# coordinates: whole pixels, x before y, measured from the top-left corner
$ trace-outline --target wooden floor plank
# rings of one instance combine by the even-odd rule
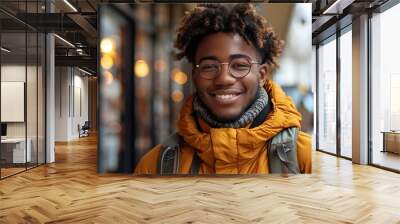
[[[314,151],[313,174],[293,176],[286,178],[275,175],[266,176],[210,177],[156,178],[135,177],[119,175],[97,175],[96,170],[96,137],[92,136],[81,140],[56,144],[56,163],[42,166],[0,181],[0,223],[400,223],[400,175],[372,167],[353,164],[349,161]]]

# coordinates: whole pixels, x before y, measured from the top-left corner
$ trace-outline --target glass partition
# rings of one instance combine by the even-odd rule
[[[1,151],[1,175],[4,177],[26,170],[26,162],[31,162],[31,152],[26,140],[27,127],[26,124],[26,93],[27,87],[26,83],[27,71],[26,60],[27,62],[27,47],[26,49],[27,36],[25,32],[14,32],[4,33],[1,34],[1,80],[1,118],[2,128]]]
[[[341,155],[348,158],[352,158],[352,37],[351,26],[350,30],[340,36],[340,129],[340,151]]]
[[[393,27],[398,27],[398,21],[400,21],[400,5],[397,5],[384,12],[373,16],[371,20],[372,32],[372,55],[371,92],[371,123],[372,151],[372,164],[400,171],[400,100],[398,99],[400,94],[400,64],[398,61],[398,55],[400,51],[400,45],[398,41],[400,37],[400,33]]]
[[[318,136],[318,149],[327,152],[336,154],[336,125],[336,98],[337,94],[336,87],[336,39],[332,37],[332,40],[324,44],[319,46],[318,51],[318,90],[319,88],[318,95],[319,99],[318,112],[319,121]]]
[[[0,6],[6,6],[16,12],[8,14],[0,12],[0,45],[1,49],[0,66],[1,96],[0,100],[1,120],[0,168],[0,177],[1,179],[37,166],[37,165],[45,163],[45,71],[44,67],[45,63],[45,35],[34,27],[24,22],[28,13],[38,13],[44,11],[44,5],[45,1],[34,1],[30,2],[24,1],[12,2],[0,2]]]

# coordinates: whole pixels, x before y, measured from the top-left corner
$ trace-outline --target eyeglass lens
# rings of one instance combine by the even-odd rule
[[[242,57],[244,58],[235,58],[230,61],[229,64],[228,70],[231,75],[237,78],[240,78],[246,76],[250,71],[252,63],[251,63],[249,59]],[[198,67],[199,71],[199,74],[204,78],[206,78],[211,79],[216,77],[220,72],[222,68],[222,64],[226,64],[227,63],[222,63],[217,60],[212,60],[208,59],[201,61],[201,62]]]

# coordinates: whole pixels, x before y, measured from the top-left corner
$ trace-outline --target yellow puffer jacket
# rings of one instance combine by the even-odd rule
[[[255,128],[237,128],[211,128],[207,123],[200,119],[199,122],[202,131],[198,130],[195,119],[192,115],[192,108],[193,96],[188,98],[181,110],[180,117],[178,124],[178,132],[183,138],[185,142],[181,148],[180,162],[181,166],[179,170],[181,174],[189,174],[194,153],[197,152],[201,162],[199,174],[269,174],[267,157],[266,142],[285,128],[294,127],[300,127],[301,115],[296,109],[292,101],[283,91],[278,85],[271,81],[266,81],[265,87],[272,103],[272,109],[263,123]],[[299,132],[297,143],[297,154],[299,166],[301,173],[311,173],[312,168],[311,137],[303,132]],[[157,174],[157,163],[161,145],[155,147],[142,158],[135,170],[135,174]]]

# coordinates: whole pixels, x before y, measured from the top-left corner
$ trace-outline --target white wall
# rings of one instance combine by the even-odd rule
[[[1,81],[6,81],[4,82],[11,81],[26,82],[25,78],[26,74],[26,69],[25,65],[11,64],[7,65],[1,65]],[[25,137],[25,122],[7,122],[7,137]],[[34,101],[32,97],[36,98],[36,88],[27,88],[27,98],[28,96],[27,103],[30,103]],[[28,66],[27,69],[28,74],[36,73],[36,67]],[[34,120],[36,124],[36,114],[32,117],[30,117],[31,113],[27,113],[29,123]],[[36,85],[36,81],[31,84],[32,80],[28,80],[30,85]],[[36,107],[36,103],[28,106]],[[7,110],[7,108],[1,108],[1,110]],[[28,125],[28,127],[32,127],[34,125]],[[29,134],[29,129],[28,132]]]
[[[33,162],[36,162],[36,158],[39,158],[40,163],[44,163],[44,123],[45,125],[44,116],[44,88],[42,68],[40,65],[39,67],[28,65],[26,68],[25,64],[3,64],[1,67],[1,81],[8,82],[24,82],[26,85],[26,106],[24,105],[22,109],[24,114],[26,111],[26,120],[23,122],[7,122],[7,137],[12,138],[25,138],[25,134],[29,140],[30,139]],[[7,110],[12,110],[9,108],[1,108],[2,111]],[[37,152],[40,155],[37,157]],[[2,96],[3,98],[8,96]]]
[[[69,100],[68,91],[70,81],[68,74],[69,69],[66,67],[56,67],[55,70],[55,141],[64,141],[68,140],[68,116],[69,118],[68,110],[69,106],[68,101]]]
[[[78,69],[70,67],[57,67],[55,72],[56,76],[55,107],[55,121],[56,125],[55,138],[56,141],[67,141],[79,138],[78,128],[78,124],[83,125],[85,121],[88,121],[88,78],[81,72]]]

